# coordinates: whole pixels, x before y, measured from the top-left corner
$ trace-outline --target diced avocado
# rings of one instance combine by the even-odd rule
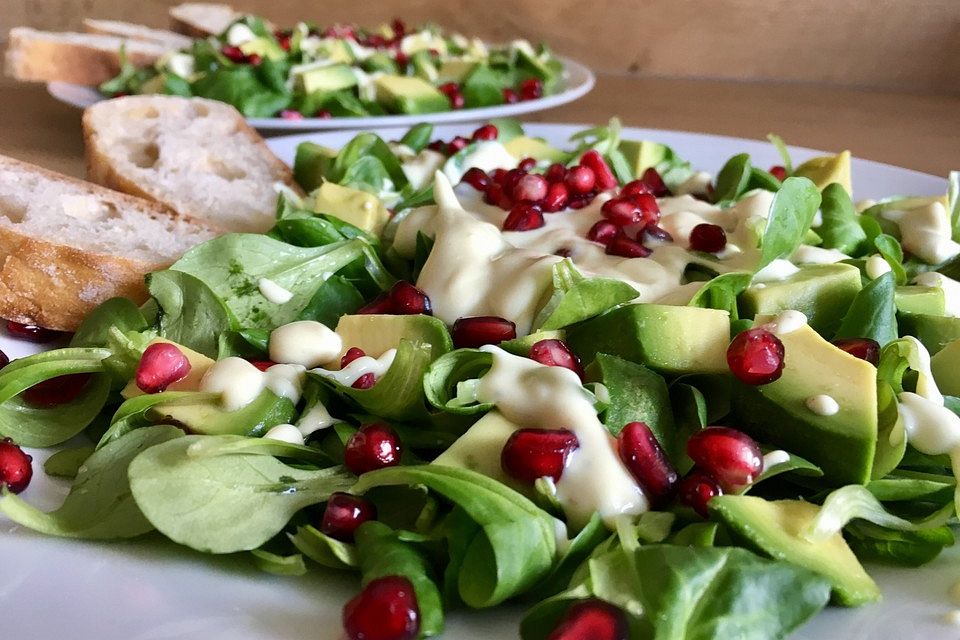
[[[294,165],[294,177],[297,183],[307,192],[313,191],[323,183],[324,177],[328,174],[338,155],[338,150],[322,146],[312,142],[302,142],[297,147]]]
[[[234,411],[224,411],[217,402],[205,401],[190,404],[182,403],[159,404],[149,410],[153,420],[172,421],[185,427],[192,433],[207,435],[223,435],[227,434],[253,436],[259,436],[278,424],[289,423],[295,416],[295,406],[289,399],[277,396],[271,390],[264,390],[249,405]]]
[[[427,50],[422,50],[417,52],[410,57],[410,64],[414,70],[414,75],[432,84],[438,84],[439,72],[432,56]]]
[[[913,335],[924,345],[931,355],[936,354],[950,343],[960,338],[960,318],[925,314],[899,313],[898,322],[901,335]]]
[[[324,58],[334,63],[351,64],[356,60],[353,50],[345,39],[329,38],[324,40],[319,51],[319,57]]]
[[[450,335],[444,323],[440,320],[431,316],[421,315],[393,315],[364,314],[342,316],[337,324],[336,333],[342,338],[344,353],[351,347],[360,347],[367,355],[378,357],[390,349],[397,348],[401,339],[427,344],[431,346],[431,358],[435,359],[452,350],[453,346]]]
[[[447,449],[431,463],[437,465],[464,468],[480,473],[515,488],[520,488],[514,480],[504,472],[501,466],[501,452],[506,442],[519,427],[505,418],[499,411],[492,410],[475,423]]]
[[[448,111],[450,107],[449,102],[443,94],[428,82],[420,78],[400,76],[385,75],[375,79],[375,83],[378,99],[384,102],[392,111],[408,114],[417,114]]]
[[[618,308],[567,329],[567,343],[587,364],[593,360],[597,353],[606,353],[646,365],[662,373],[674,374],[699,373],[727,373],[726,351],[730,341],[730,320],[727,311],[701,308],[652,304],[630,304]]]
[[[449,59],[442,62],[438,71],[437,82],[441,84],[450,82],[461,83],[478,64],[475,60],[453,59]]]
[[[399,71],[397,65],[393,58],[383,53],[377,53],[362,61],[362,67],[367,73],[380,72],[391,74],[395,74]]]
[[[944,347],[935,355],[931,359],[931,370],[940,391],[946,395],[955,396],[960,396],[960,367],[957,366],[960,361],[960,339],[951,342]]]
[[[269,38],[261,36],[240,45],[240,49],[246,56],[256,55],[273,60],[282,59],[286,55],[284,51],[277,42]]]
[[[800,535],[819,513],[819,506],[799,500],[769,501],[753,496],[726,495],[713,498],[708,505],[711,514],[719,519],[736,535],[774,559],[786,561],[819,573],[829,580],[833,589],[833,601],[844,606],[858,606],[879,600],[881,596],[879,589],[864,569],[840,533],[820,542],[809,542]]]
[[[943,291],[940,287],[932,287],[917,285],[897,286],[895,293],[895,305],[899,313],[922,314],[941,316],[945,313],[945,299]]]
[[[319,91],[327,93],[352,87],[358,84],[357,77],[350,66],[343,64],[337,64],[328,66],[311,69],[304,72],[299,76],[304,92],[308,94]]]
[[[846,150],[836,155],[816,157],[809,160],[796,167],[793,175],[810,179],[821,190],[832,183],[839,183],[846,190],[848,194],[852,194],[851,172],[851,153]]]
[[[215,361],[207,356],[163,338],[154,338],[147,344],[166,343],[175,344],[187,358],[191,365],[190,371],[186,377],[167,386],[166,391],[197,391],[202,378]],[[122,396],[127,399],[145,394],[136,384],[135,380],[130,380],[121,392]]]
[[[735,423],[762,442],[800,455],[823,469],[825,481],[833,485],[867,482],[871,477],[878,435],[877,399],[876,386],[877,370],[869,363],[845,352],[828,342],[809,326],[805,325],[792,331],[778,335],[786,351],[782,376],[772,383],[756,386],[735,382],[732,398]],[[826,394],[837,402],[839,409],[834,415],[820,415],[807,407],[808,398]]]
[[[524,336],[500,343],[498,346],[507,351],[516,355],[527,356],[532,346],[541,340],[554,339],[565,340],[565,330],[551,330],[549,331],[540,331]]]
[[[624,140],[620,142],[619,149],[624,155],[632,170],[634,176],[640,177],[649,167],[654,167],[667,158],[669,148],[660,143],[646,141]]]
[[[837,263],[804,266],[797,272],[783,280],[752,284],[738,297],[738,308],[742,317],[750,318],[763,314],[774,314],[790,309],[801,311],[807,316],[809,325],[821,334],[832,335],[841,323],[844,316],[862,286],[860,271],[856,266]]]
[[[312,195],[314,203],[314,212],[333,215],[365,231],[378,236],[391,216],[388,211],[376,196],[367,192],[325,181]]]
[[[541,139],[524,136],[517,136],[508,141],[504,145],[505,149],[514,157],[518,159],[532,158],[538,161],[555,162],[564,162],[568,159],[566,153],[552,146]]]

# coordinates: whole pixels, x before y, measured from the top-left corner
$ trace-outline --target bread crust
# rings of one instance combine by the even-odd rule
[[[170,26],[172,31],[194,38],[205,38],[209,36],[217,36],[220,32],[214,32],[197,20],[197,16],[191,14],[191,8],[204,5],[216,10],[231,10],[235,18],[241,15],[228,5],[216,3],[184,3],[171,7],[168,11]]]
[[[181,49],[190,47],[191,39],[181,34],[166,30],[152,28],[142,25],[116,21],[85,19],[83,23],[84,29],[87,33],[120,37],[155,44],[173,49]]]

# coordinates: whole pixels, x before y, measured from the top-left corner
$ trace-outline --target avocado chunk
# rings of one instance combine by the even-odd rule
[[[215,361],[207,356],[171,341],[161,338],[154,338],[147,344],[166,343],[175,344],[178,348],[187,358],[191,366],[189,373],[183,378],[167,386],[166,391],[198,391],[201,379]],[[135,380],[130,380],[121,391],[121,395],[127,399],[145,394],[136,384]]]
[[[260,436],[275,425],[291,422],[295,414],[295,406],[289,399],[278,396],[269,390],[264,390],[249,404],[235,411],[225,411],[217,402],[203,401],[192,403],[180,403],[160,404],[150,409],[150,414],[153,419],[163,422],[170,421],[185,426],[191,433],[207,435],[233,435]]]
[[[540,331],[524,336],[500,343],[498,346],[512,354],[527,357],[533,345],[541,340],[554,339],[564,340],[566,331],[562,330],[546,330]]]
[[[861,277],[859,269],[851,265],[837,263],[833,264],[819,264],[801,267],[799,271],[785,279],[751,285],[738,297],[738,308],[742,317],[752,318],[762,314],[774,314],[790,309],[800,311],[807,316],[809,325],[821,334],[832,335],[840,325],[848,309],[861,288]]]
[[[410,57],[410,64],[414,71],[415,76],[420,78],[432,84],[439,84],[439,71],[429,51],[425,50],[419,50]]]
[[[363,61],[362,68],[369,73],[379,72],[391,74],[396,74],[398,71],[397,64],[393,58],[383,53],[376,53]]]
[[[567,328],[567,343],[587,364],[599,353],[605,353],[643,364],[662,373],[673,374],[704,373],[727,373],[726,351],[730,341],[730,320],[727,311],[702,308],[641,303],[621,306],[597,317]]]
[[[431,360],[435,359],[453,349],[452,341],[445,324],[440,320],[431,316],[421,315],[392,315],[365,314],[341,316],[335,332],[342,338],[344,353],[351,347],[360,347],[367,355],[378,357],[388,350],[397,347],[402,339],[429,345],[431,349]]]
[[[879,600],[881,596],[879,589],[864,569],[840,533],[820,542],[809,542],[800,535],[819,513],[819,506],[798,500],[767,501],[758,497],[735,495],[713,497],[709,504],[710,513],[727,526],[734,534],[774,559],[786,561],[821,574],[832,584],[834,602],[846,606],[858,606]]]
[[[851,153],[846,150],[836,155],[816,157],[806,161],[795,168],[793,175],[810,179],[818,187],[821,191],[831,183],[838,183],[846,190],[848,194],[852,194],[851,170]]]
[[[796,453],[823,468],[825,481],[834,486],[854,483],[863,484],[870,480],[878,436],[876,369],[869,363],[845,352],[828,342],[807,325],[779,336],[784,346],[785,360],[782,376],[774,382],[757,387],[736,381],[732,396],[733,412],[742,428],[762,442]],[[807,407],[808,398],[826,394],[838,403],[839,409],[834,415],[820,415]]]
[[[897,286],[895,293],[895,304],[899,313],[923,314],[941,316],[945,313],[945,299],[943,291],[940,287],[933,287],[917,285]]]
[[[960,360],[960,338],[949,343],[931,358],[931,371],[935,381],[943,394],[953,396],[960,396],[960,369],[957,365]]]
[[[505,143],[504,146],[508,153],[519,160],[526,158],[532,158],[538,161],[555,162],[565,162],[567,158],[566,153],[550,145],[541,139],[524,136],[517,136]]]
[[[448,111],[450,107],[448,99],[438,90],[422,78],[390,75],[386,75],[375,78],[375,85],[378,99],[386,104],[392,111],[408,114],[418,114]]]
[[[379,236],[391,216],[380,200],[374,194],[329,182],[324,182],[312,195],[314,203],[314,211],[335,216],[369,233]]]
[[[273,40],[269,38],[261,36],[240,45],[239,47],[245,56],[257,55],[272,60],[278,60],[284,58],[286,54],[282,48]]]
[[[483,474],[513,488],[522,489],[501,467],[501,453],[506,442],[520,427],[508,420],[496,410],[491,410],[475,423],[445,451],[430,464],[442,466],[464,468]]]
[[[667,158],[669,151],[668,147],[660,143],[645,141],[624,140],[620,142],[619,149],[626,159],[634,176],[639,177],[649,168],[654,167]]]
[[[921,342],[931,355],[935,355],[950,343],[960,338],[960,318],[925,314],[902,313],[897,315],[901,335],[913,335]]]
[[[460,59],[449,59],[442,62],[438,71],[436,82],[442,84],[450,82],[461,83],[476,67],[478,63],[474,60]]]
[[[305,71],[299,76],[304,92],[310,94],[318,91],[325,92],[332,92],[352,87],[358,84],[357,78],[351,67],[345,64],[336,64],[312,69]]]

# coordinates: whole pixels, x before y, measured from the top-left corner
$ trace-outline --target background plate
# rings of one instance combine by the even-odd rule
[[[2,636],[24,640],[48,638],[150,640],[203,637],[207,640],[333,640],[341,638],[340,609],[356,588],[353,576],[319,571],[299,578],[276,577],[255,570],[244,556],[212,557],[175,546],[154,534],[132,542],[94,543],[54,539],[28,532],[0,517],[0,601],[4,604]],[[947,592],[960,575],[960,549],[951,549],[926,568],[910,569],[868,566],[884,593],[884,602],[856,610],[828,609],[793,637],[801,639],[896,640],[903,638],[960,639],[960,629],[943,623],[944,615],[953,608]],[[734,153],[749,152],[760,167],[781,162],[773,147],[765,142],[690,133],[627,128],[623,135],[668,143],[698,168],[714,173]],[[947,182],[937,177],[855,158],[853,165],[854,184],[858,198],[876,198],[896,194],[941,195]],[[523,606],[510,606],[487,612],[456,612],[450,616],[444,637],[459,640],[506,640],[515,638]],[[43,509],[54,508],[66,492],[67,484],[47,478],[42,471],[43,453],[36,452],[36,477],[23,496]],[[297,143],[307,138],[335,147],[352,137],[352,131],[276,138],[268,143],[284,160],[291,162]],[[530,124],[526,131],[560,145],[582,125]],[[13,357],[37,351],[39,347],[0,336],[0,348]],[[445,138],[472,132],[473,125],[439,127],[436,135]],[[817,153],[807,149],[793,149],[795,162]],[[381,135],[398,138],[403,129],[386,129]]]

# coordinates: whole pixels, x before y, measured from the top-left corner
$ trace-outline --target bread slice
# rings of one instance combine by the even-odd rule
[[[225,231],[264,232],[274,225],[278,185],[285,185],[301,193],[295,185],[290,169],[269,150],[264,141],[233,106],[213,100],[172,96],[145,95],[124,97],[98,103],[88,108],[83,117],[88,179],[104,186],[156,201],[178,212]]]
[[[213,35],[220,35],[228,26],[242,15],[227,4],[205,3],[190,3],[180,4],[170,8],[168,12],[172,29],[177,32],[192,37],[201,38]]]
[[[58,33],[39,31],[30,28],[18,27],[9,31],[9,43],[5,58],[6,73],[18,80],[44,82],[59,81],[92,86],[98,85],[116,76],[120,69],[120,48],[125,47],[127,59],[136,66],[149,66],[170,49],[166,46],[152,42],[122,38],[108,35],[81,33]]]
[[[193,40],[189,37],[167,30],[155,29],[141,25],[121,21],[86,19],[83,22],[85,30],[89,33],[117,36],[122,38],[158,44],[172,50],[179,50],[189,48],[192,44]]]
[[[147,298],[144,274],[168,266],[190,247],[215,235],[213,230],[175,214],[156,204],[65,176],[4,156],[0,156],[0,317],[59,330],[74,331],[84,316],[99,303],[113,296],[125,296],[141,303]]]

